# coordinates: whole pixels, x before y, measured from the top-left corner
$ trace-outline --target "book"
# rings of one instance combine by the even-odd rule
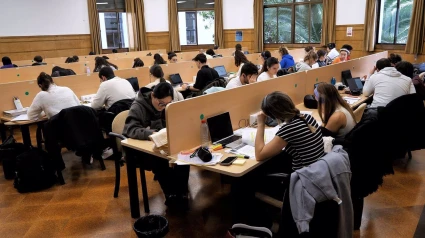
[[[19,109],[17,109],[5,111],[3,113],[4,116],[12,117],[16,117],[20,115],[26,114],[28,110],[28,106],[27,108]]]
[[[150,140],[153,141],[156,147],[161,147],[168,144],[168,140],[166,128],[165,128],[149,136]]]

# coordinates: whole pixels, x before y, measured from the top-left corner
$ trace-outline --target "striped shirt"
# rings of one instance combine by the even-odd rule
[[[308,127],[307,123],[317,128],[320,127],[319,126],[315,119],[310,115],[304,115],[306,121],[303,120],[297,117],[294,118],[289,122],[282,126],[276,134],[278,136],[285,140],[288,143],[285,149],[288,154],[292,156],[293,159],[292,164],[292,169],[295,170],[302,168],[311,164],[315,162],[319,159],[324,156],[324,145],[321,132],[319,129],[314,133]]]

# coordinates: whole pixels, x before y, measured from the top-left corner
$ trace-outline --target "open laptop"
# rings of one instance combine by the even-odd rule
[[[173,86],[181,86],[183,83],[182,79],[179,73],[175,74],[171,74],[170,77],[170,81]]]
[[[348,84],[347,80],[352,78],[351,70],[346,70],[341,72],[342,83],[347,86],[348,86]]]
[[[361,94],[363,89],[363,85],[361,79],[357,77],[358,78],[355,78],[347,79],[348,86],[351,92],[355,94]]]
[[[224,113],[207,119],[207,123],[212,143],[215,144],[221,144],[225,147],[234,149],[242,144],[242,140],[241,136],[234,135],[230,118],[229,112]]]
[[[228,77],[229,75],[226,70],[224,66],[222,65],[220,66],[216,66],[215,65],[214,70],[216,70],[220,78],[221,77]]]

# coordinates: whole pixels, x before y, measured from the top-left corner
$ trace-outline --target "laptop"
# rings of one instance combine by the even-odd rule
[[[228,74],[224,66],[222,65],[220,66],[216,66],[215,65],[214,70],[216,70],[220,78],[221,77],[228,77]]]
[[[360,78],[356,77],[358,78],[355,78],[347,79],[348,86],[353,95],[356,94],[356,95],[360,95],[362,92],[363,88],[363,84]]]
[[[207,123],[212,143],[215,144],[221,144],[225,147],[234,149],[242,144],[242,137],[233,134],[232,124],[230,118],[229,112],[224,113],[207,119]]]
[[[350,70],[346,70],[341,72],[342,79],[342,83],[347,86],[348,86],[348,84],[347,79],[351,79],[352,77],[351,71]]]
[[[181,86],[179,85],[183,84],[183,82],[181,77],[179,73],[175,74],[171,74],[170,77],[171,84],[174,86]]]

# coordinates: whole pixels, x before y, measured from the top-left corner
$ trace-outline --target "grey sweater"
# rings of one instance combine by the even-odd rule
[[[342,146],[334,146],[331,152],[316,162],[307,167],[295,171],[291,176],[289,191],[290,203],[291,211],[298,228],[299,233],[309,232],[309,223],[313,217],[316,202],[318,203],[329,200],[334,200],[340,204],[339,209],[339,220],[338,237],[345,238],[352,237],[353,227],[353,211],[351,197],[350,181],[351,177],[350,165],[348,155],[342,148]]]

